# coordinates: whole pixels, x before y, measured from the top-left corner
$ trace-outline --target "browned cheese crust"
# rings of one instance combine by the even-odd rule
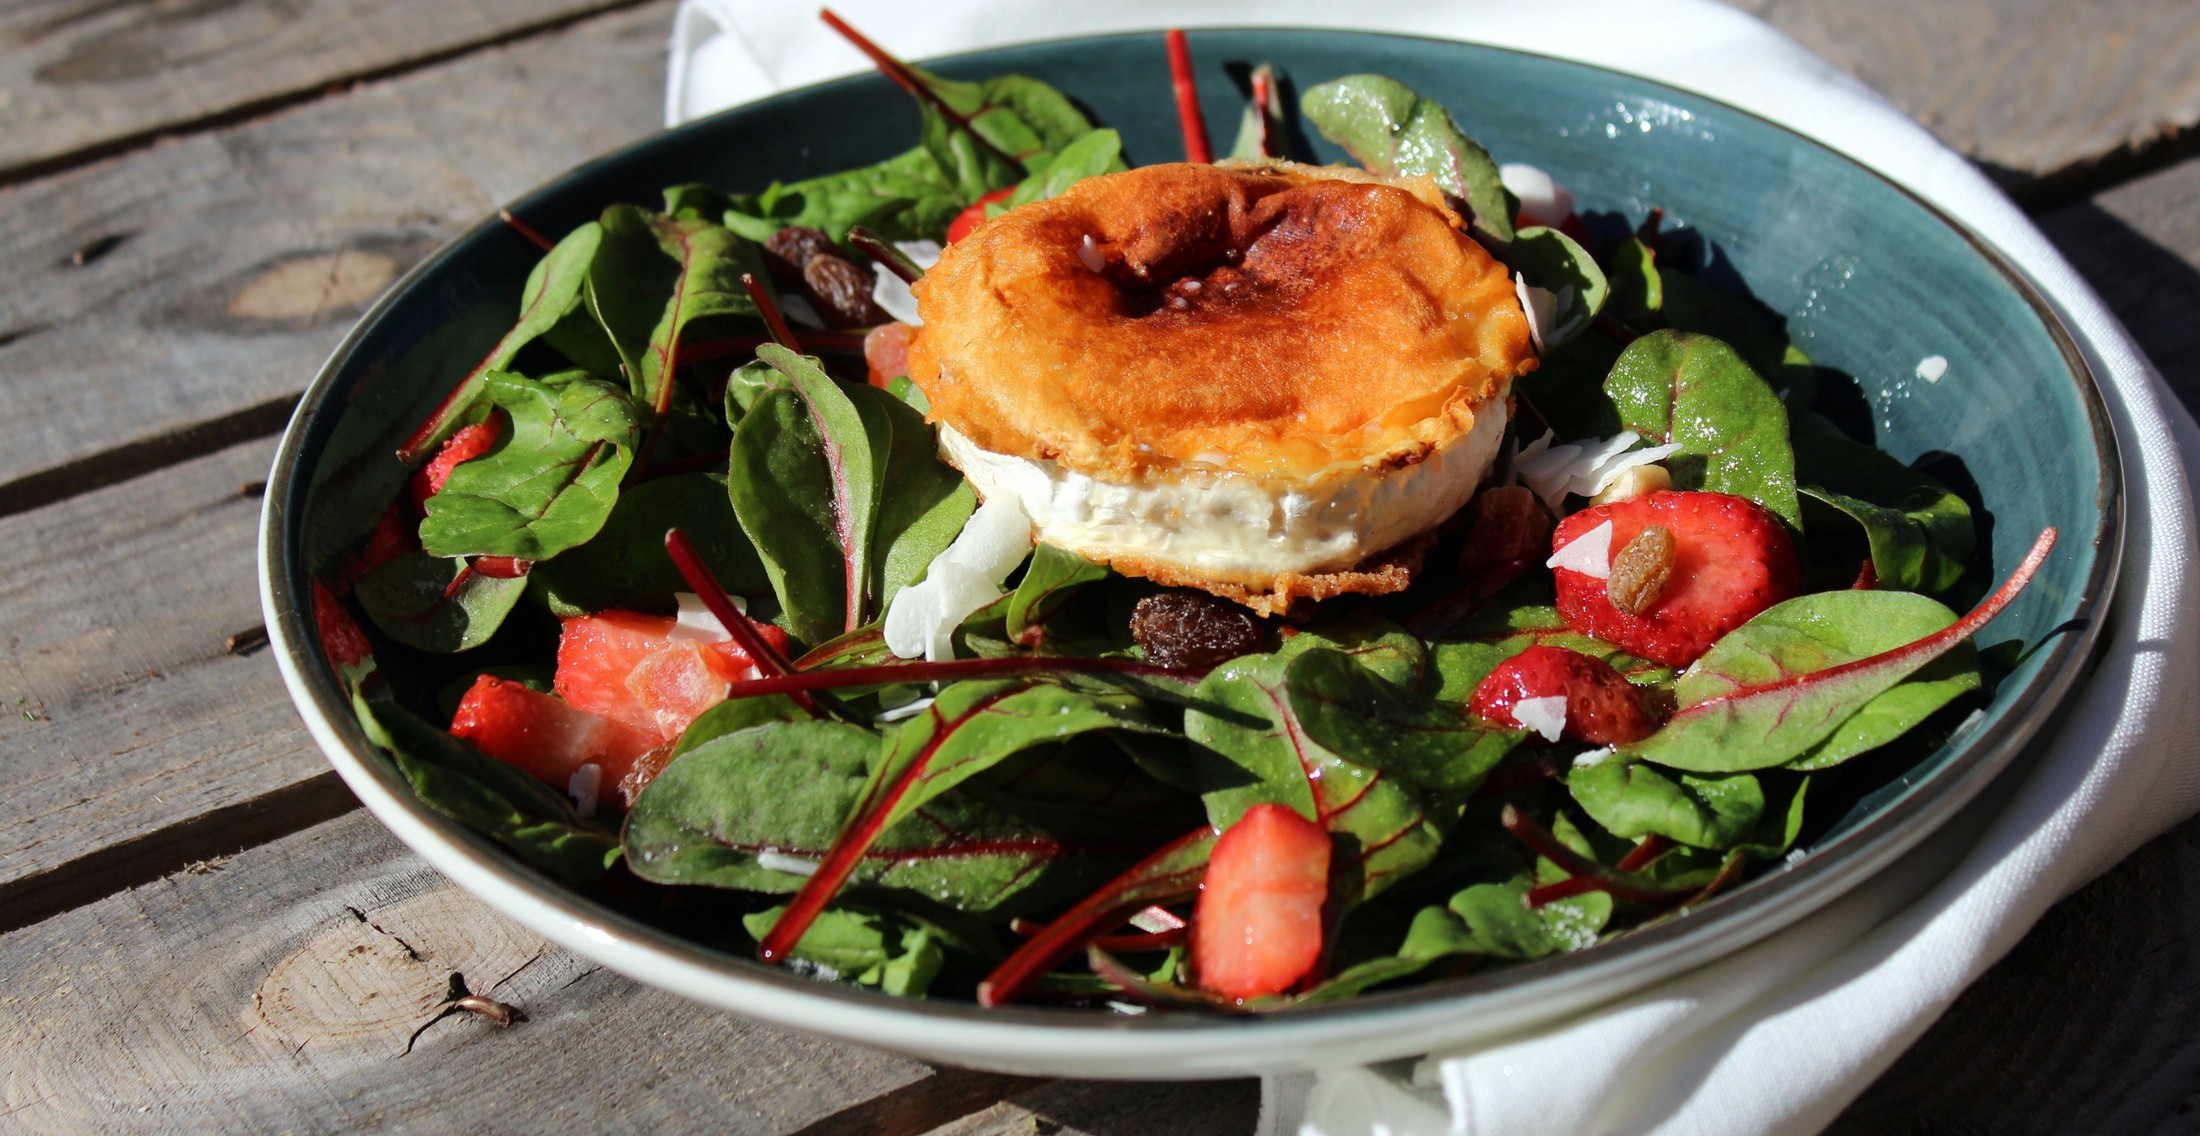
[[[1438,538],[1433,530],[1411,538],[1346,570],[1308,574],[1289,572],[1278,574],[1267,589],[1257,590],[1235,583],[1219,581],[1190,573],[1170,563],[1118,557],[1109,562],[1111,568],[1127,575],[1143,577],[1168,586],[1196,588],[1242,604],[1263,616],[1289,614],[1298,603],[1314,603],[1344,595],[1384,595],[1405,591],[1421,568]]]
[[[951,247],[915,289],[926,321],[910,348],[910,375],[930,400],[933,417],[994,452],[1055,461],[1080,474],[1123,483],[1196,461],[1256,476],[1296,480],[1409,464],[1472,428],[1472,407],[1535,365],[1528,328],[1506,271],[1469,237],[1428,179],[1392,183],[1357,172],[1277,164],[1257,169],[1170,164],[1088,179],[1056,199],[1016,208]]]

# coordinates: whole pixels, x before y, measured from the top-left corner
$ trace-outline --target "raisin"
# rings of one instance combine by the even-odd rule
[[[890,318],[871,298],[875,280],[870,270],[859,267],[837,254],[825,253],[811,256],[803,267],[802,276],[811,300],[828,325],[837,329],[869,327],[889,322]]]
[[[1243,606],[1202,592],[1180,590],[1162,593],[1140,600],[1133,610],[1130,627],[1134,639],[1144,650],[1149,661],[1164,666],[1189,669],[1208,669],[1239,656],[1260,652],[1267,644],[1265,625]]]
[[[1652,525],[1644,529],[1624,546],[1611,561],[1607,595],[1614,608],[1628,616],[1640,616],[1656,604],[1667,588],[1675,566],[1676,548],[1673,533],[1663,526]]]
[[[813,256],[838,253],[836,246],[828,234],[818,229],[805,226],[786,226],[773,235],[763,246],[764,260],[775,283],[782,288],[800,288],[803,284],[803,268]]]
[[[1487,489],[1474,498],[1472,526],[1460,553],[1460,571],[1470,575],[1481,569],[1526,557],[1547,555],[1551,525],[1548,513],[1532,491],[1521,485]]]

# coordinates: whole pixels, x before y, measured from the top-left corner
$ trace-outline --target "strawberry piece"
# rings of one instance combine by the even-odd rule
[[[1657,730],[1658,722],[1640,691],[1605,661],[1564,648],[1538,644],[1499,664],[1474,690],[1467,707],[1478,716],[1506,727],[1533,728],[1515,716],[1514,708],[1522,699],[1556,697],[1565,698],[1565,735],[1594,745],[1615,746],[1638,740]]]
[[[916,329],[910,325],[894,320],[873,328],[864,335],[863,347],[868,369],[869,385],[885,388],[893,379],[908,374],[907,359],[911,337]]]
[[[1554,534],[1554,552],[1609,521],[1613,527],[1610,547],[1614,556],[1649,525],[1666,527],[1674,539],[1674,565],[1663,591],[1639,616],[1622,613],[1610,601],[1607,581],[1567,568],[1554,569],[1558,610],[1569,626],[1642,657],[1676,667],[1689,665],[1722,636],[1769,607],[1796,594],[1800,583],[1800,563],[1783,523],[1760,506],[1744,498],[1719,493],[1660,491],[1629,500],[1585,509],[1561,521]]]
[[[1323,942],[1323,908],[1327,896],[1331,841],[1322,827],[1283,805],[1261,804],[1253,806],[1215,842],[1191,924],[1189,956],[1200,987],[1238,1000],[1287,991],[1309,976],[1318,965]]]
[[[429,462],[414,473],[408,485],[409,496],[416,510],[424,509],[426,499],[440,491],[457,465],[482,455],[493,447],[499,436],[499,419],[493,416],[488,420],[461,428],[446,440]]]
[[[997,202],[1005,202],[1015,191],[1010,187],[988,193],[956,216],[946,231],[946,241],[950,244],[960,241],[987,219],[988,206]]]
[[[666,741],[677,736],[695,717],[726,697],[731,682],[756,677],[757,671],[747,654],[734,641],[705,642],[694,632],[680,631],[674,618],[618,610],[564,620],[553,687],[572,707],[615,720]],[[767,642],[782,650],[787,638],[777,627],[758,628]]]
[[[640,760],[662,744],[653,732],[636,730],[621,723],[572,708],[558,698],[535,691],[522,684],[484,674],[463,695],[449,733],[470,742],[492,758],[515,767],[563,791],[583,764],[599,765],[602,786],[612,787],[623,808],[629,806],[639,786],[629,791],[626,782]]]
[[[331,587],[320,578],[313,580],[313,616],[324,654],[332,668],[339,672],[356,667],[372,657],[371,644]]]

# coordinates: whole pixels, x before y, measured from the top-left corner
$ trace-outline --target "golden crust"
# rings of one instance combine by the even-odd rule
[[[1275,575],[1264,590],[1212,579],[1170,562],[1130,557],[1113,558],[1108,566],[1127,575],[1144,577],[1167,586],[1196,588],[1245,605],[1262,616],[1287,615],[1298,602],[1317,602],[1345,595],[1388,595],[1407,589],[1437,541],[1436,532],[1432,530],[1410,538],[1395,547],[1348,569],[1310,574],[1287,572]]]
[[[1469,237],[1428,179],[1397,183],[1353,171],[1274,164],[1256,167],[1154,166],[1086,180],[1054,200],[1019,207],[950,247],[915,290],[926,322],[910,346],[909,374],[930,400],[933,415],[992,452],[1053,460],[1086,476],[1121,482],[1195,462],[1262,477],[1304,481],[1408,464],[1473,428],[1472,407],[1535,365],[1528,327],[1507,272]]]

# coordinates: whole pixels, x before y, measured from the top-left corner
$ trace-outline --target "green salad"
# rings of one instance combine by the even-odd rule
[[[364,727],[428,804],[595,899],[715,948],[898,996],[1230,1012],[1272,1012],[1573,951],[1679,916],[1783,859],[1961,727],[2001,672],[1969,642],[2037,570],[2053,531],[2006,583],[1973,572],[1974,506],[1944,482],[1846,434],[1821,374],[1757,302],[1693,275],[1703,242],[1661,214],[1578,213],[1550,174],[1501,166],[1443,107],[1380,75],[1310,76],[1297,108],[1280,105],[1274,73],[1258,67],[1232,158],[1275,159],[1293,115],[1379,176],[1429,177],[1516,284],[1540,360],[1518,383],[1502,458],[1402,592],[1297,605],[1282,617],[1120,573],[1043,542],[944,461],[925,394],[901,372],[918,263],[996,217],[1131,167],[1121,139],[1036,78],[949,81],[870,49],[924,112],[913,147],[875,164],[744,193],[680,184],[654,204],[620,202],[546,246],[504,335],[402,449],[412,477],[371,534],[315,579],[315,618]]]

